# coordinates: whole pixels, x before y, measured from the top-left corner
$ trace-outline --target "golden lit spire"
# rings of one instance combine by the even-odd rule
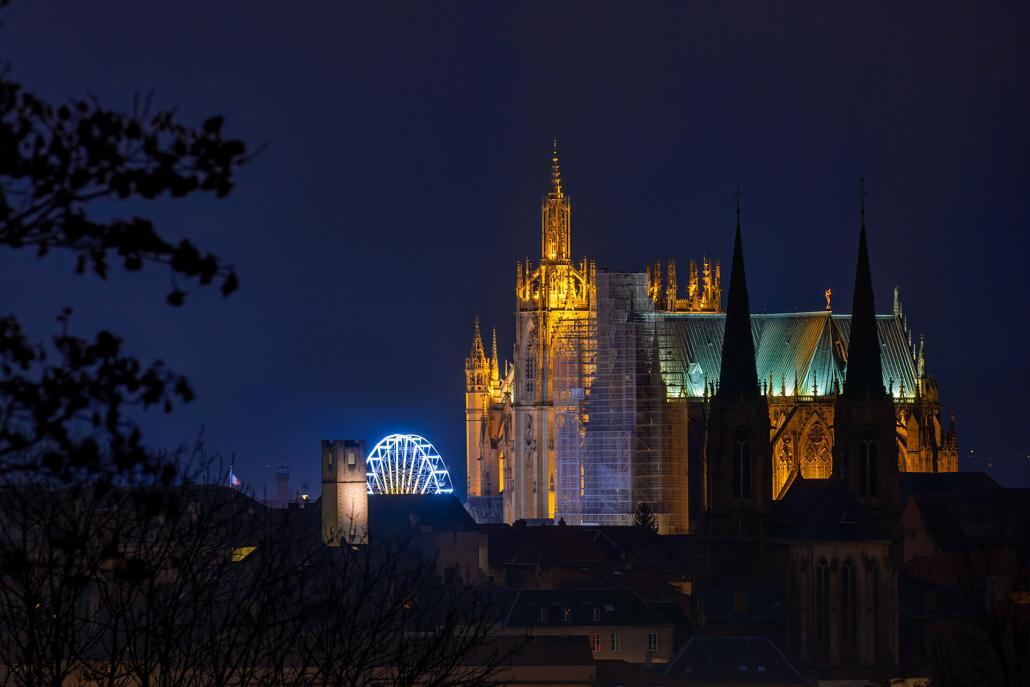
[[[570,200],[564,193],[562,185],[557,148],[557,142],[555,139],[552,154],[552,187],[542,201],[542,247],[541,256],[544,261],[568,263],[571,259],[570,210]]]
[[[562,197],[562,192],[557,140],[555,138],[553,142],[552,165],[552,191],[558,198]]]
[[[499,366],[497,346],[497,337],[496,328],[494,327],[492,331],[492,345],[491,368],[491,381],[496,384],[499,380]]]
[[[478,315],[474,317],[474,331],[471,352],[469,357],[473,360],[480,360],[485,358],[485,354],[480,329],[480,324]]]

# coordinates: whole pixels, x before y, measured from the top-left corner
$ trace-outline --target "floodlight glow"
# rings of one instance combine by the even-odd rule
[[[442,458],[430,442],[421,436],[410,434],[391,434],[378,442],[367,457],[367,489],[369,494],[452,494],[453,490],[449,474]]]

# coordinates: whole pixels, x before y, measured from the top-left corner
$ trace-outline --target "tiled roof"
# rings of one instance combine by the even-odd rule
[[[665,675],[686,680],[691,684],[726,684],[730,685],[795,684],[804,685],[809,683],[792,663],[768,637],[732,637],[707,636],[692,638],[672,659],[665,670]]]
[[[704,592],[704,615],[709,620],[779,620],[786,617],[786,606],[783,594],[777,590],[771,589],[752,589],[746,590],[746,608],[741,614],[735,606],[734,597],[736,590],[729,588],[710,588]]]
[[[598,537],[596,531],[588,528],[556,526],[515,527],[506,525],[488,525],[479,527],[489,538],[489,560],[491,567],[512,564],[533,565],[540,563],[553,565],[563,563],[594,564],[610,558],[615,548],[608,539]]]
[[[777,503],[770,517],[773,538],[799,541],[878,541],[888,538],[877,526],[846,483],[838,478],[823,479],[797,479],[791,486],[782,500]]]
[[[650,670],[646,667],[617,660],[597,660],[597,687],[689,687],[690,683],[686,681],[668,677],[655,670]]]
[[[506,627],[621,625],[668,626],[669,622],[645,603],[639,596],[627,589],[614,588],[610,589],[538,590],[523,590],[518,593],[504,623]],[[568,620],[563,620],[566,609],[569,613]],[[541,609],[546,609],[546,619],[541,614]],[[594,620],[595,608],[599,620]]]
[[[496,661],[498,656],[503,657],[502,665],[508,663],[513,666],[594,666],[594,659],[586,636],[554,637],[518,637],[496,636],[488,638],[485,643],[474,649],[465,657],[464,662],[467,666],[487,665]]]
[[[952,505],[939,498],[935,498],[931,496],[920,495],[914,497],[928,532],[941,552],[948,553],[955,553],[967,550],[969,543],[965,534],[956,517]]]
[[[751,321],[756,353],[756,364],[759,381],[767,383],[772,377],[774,394],[779,394],[783,384],[788,395],[793,395],[795,372],[798,379],[798,392],[803,395],[812,394],[817,383],[820,395],[832,393],[836,383],[842,384],[846,368],[846,354],[850,332],[850,316],[819,312],[779,314],[752,314]],[[684,313],[647,313],[644,317],[658,320],[662,349],[662,374],[671,396],[700,397],[704,395],[705,382],[714,383],[719,380],[725,316],[721,314]],[[902,320],[894,315],[877,315],[877,326],[880,344],[884,388],[891,386],[897,399],[903,382],[906,397],[913,397],[917,375],[916,365]]]
[[[459,500],[454,495],[433,494],[386,495],[370,495],[368,499],[369,519],[369,527],[373,536],[398,534],[403,535],[411,531],[420,532],[435,531],[439,532],[472,531],[476,530],[476,524]]]
[[[945,473],[901,473],[900,478],[900,489],[903,503],[910,495],[923,494],[964,494],[976,491],[999,491],[1003,488],[988,475],[982,472],[963,472]]]

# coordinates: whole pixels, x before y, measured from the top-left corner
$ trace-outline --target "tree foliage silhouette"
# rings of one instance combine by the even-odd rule
[[[0,247],[31,252],[41,257],[57,251],[76,255],[75,272],[107,279],[114,262],[133,272],[149,264],[168,268],[173,285],[165,300],[172,306],[182,306],[187,294],[184,284],[215,285],[225,297],[238,289],[236,270],[219,256],[201,250],[189,239],[171,241],[147,216],[112,216],[112,203],[209,194],[222,198],[233,189],[235,172],[250,159],[244,142],[223,135],[223,118],[215,116],[194,127],[179,122],[173,110],[152,110],[150,99],[137,99],[127,114],[106,108],[93,98],[78,98],[62,104],[49,103],[14,82],[8,70],[0,74]],[[194,395],[186,379],[166,369],[160,361],[146,364],[125,352],[120,338],[105,330],[87,338],[70,334],[68,310],[59,315],[60,330],[49,346],[31,341],[14,313],[0,317],[0,471],[25,473],[37,470],[63,480],[102,470],[115,474],[136,468],[155,475],[170,469],[145,449],[138,426],[124,415],[126,406],[159,407],[169,412],[175,403],[188,402]]]

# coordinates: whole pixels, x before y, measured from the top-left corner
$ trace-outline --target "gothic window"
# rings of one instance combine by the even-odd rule
[[[732,482],[732,494],[735,499],[751,499],[752,473],[751,448],[750,436],[746,429],[740,428],[734,432],[732,444],[731,476]]]
[[[820,560],[815,569],[815,629],[816,657],[818,661],[829,661],[830,611],[830,573],[829,564],[824,560]]]
[[[853,561],[847,561],[841,569],[841,640],[843,657],[845,661],[852,661],[857,658],[858,620],[858,595],[856,569]]]
[[[832,470],[832,455],[829,435],[824,424],[819,420],[814,420],[809,426],[805,434],[803,445],[802,476],[811,479],[820,479],[830,477]]]
[[[877,474],[877,447],[873,430],[867,426],[862,432],[858,448],[858,492],[860,497],[876,497],[878,493]]]

